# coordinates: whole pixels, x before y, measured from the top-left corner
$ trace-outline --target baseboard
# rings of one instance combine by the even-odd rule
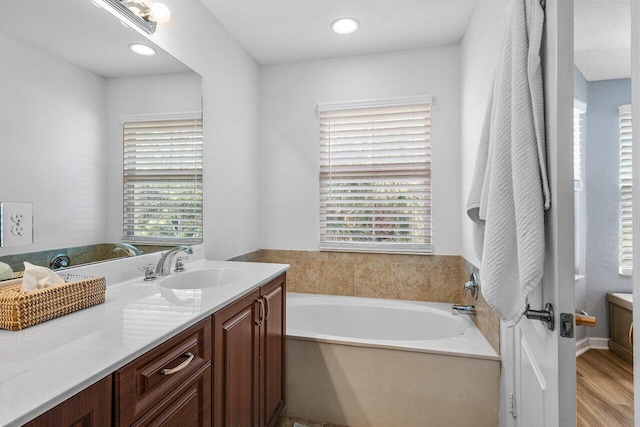
[[[609,338],[589,337],[580,340],[576,342],[576,357],[591,349],[608,350],[608,346]]]

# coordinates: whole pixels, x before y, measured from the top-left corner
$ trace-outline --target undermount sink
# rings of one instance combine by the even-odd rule
[[[246,276],[247,272],[242,270],[230,268],[213,268],[207,269],[182,272],[171,275],[159,282],[159,286],[170,289],[198,289],[209,288],[231,284],[240,280]]]

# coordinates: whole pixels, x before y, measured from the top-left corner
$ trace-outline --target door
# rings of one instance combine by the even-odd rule
[[[261,402],[260,425],[272,427],[276,424],[284,407],[286,394],[286,377],[285,373],[286,347],[286,335],[285,330],[286,320],[285,316],[286,310],[286,298],[285,275],[282,275],[262,287],[259,292],[265,303],[266,311],[262,326],[260,349],[261,373],[262,378],[261,385],[262,391]]]
[[[636,83],[640,81],[640,4],[634,0],[631,4],[631,18],[632,36],[631,47],[632,79],[632,135],[640,135],[639,122],[640,124],[640,91]],[[637,325],[640,325],[640,274],[633,274],[633,292],[634,296],[633,311],[633,320],[636,326],[636,330],[640,329]],[[640,404],[640,377],[634,369],[634,414],[634,426],[640,426]],[[633,171],[633,212],[640,212],[638,202],[640,198],[640,168],[635,167]],[[640,215],[633,215],[633,242],[640,242]],[[640,366],[640,339],[635,339],[633,344],[634,348],[634,366]],[[640,165],[640,150],[636,149],[639,146],[636,138],[633,142],[633,165]],[[633,255],[633,271],[640,271],[640,250],[635,249]]]
[[[25,427],[46,427],[50,426],[71,427],[91,427],[110,426],[112,421],[111,414],[112,382],[111,374],[109,376],[89,387],[30,422],[25,425]]]
[[[547,302],[554,305],[556,328],[550,332],[542,322],[523,318],[514,328],[505,330],[507,348],[504,355],[507,383],[503,402],[507,408],[512,408],[513,415],[503,414],[504,425],[521,426],[575,426],[575,339],[559,337],[559,313],[573,313],[575,308],[574,295],[573,183],[572,166],[573,50],[573,1],[548,0],[546,4],[542,59],[544,74],[547,154],[547,168],[552,199],[551,208],[545,216],[546,236],[546,255],[543,282],[528,297],[532,309],[541,310]]]
[[[260,291],[256,290],[226,307],[214,315],[214,372],[213,377],[214,391],[213,396],[214,400],[213,425],[218,426],[249,427],[258,426],[259,392],[259,352],[258,348],[260,327],[257,321],[259,317],[256,306]]]

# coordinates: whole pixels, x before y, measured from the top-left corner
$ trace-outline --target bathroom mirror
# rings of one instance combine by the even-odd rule
[[[25,202],[33,204],[33,240],[17,246],[0,247],[0,260],[19,270],[25,259],[48,267],[52,257],[59,254],[69,256],[71,265],[158,250],[181,243],[198,243],[202,236],[192,235],[182,241],[148,242],[138,248],[113,246],[123,242],[123,121],[171,119],[200,116],[202,110],[201,77],[189,68],[124,24],[107,11],[88,0],[66,0],[62,2],[7,0],[2,2],[0,17],[0,53],[3,65],[0,69],[0,132],[2,148],[0,171],[0,202]],[[153,48],[157,54],[144,57],[132,52],[128,46],[139,42]]]

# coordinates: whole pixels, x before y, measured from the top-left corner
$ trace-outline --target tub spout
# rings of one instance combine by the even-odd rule
[[[453,306],[452,304],[452,314],[457,315],[461,313],[469,315],[475,315],[476,313],[476,309],[474,305],[458,305],[454,304]]]

